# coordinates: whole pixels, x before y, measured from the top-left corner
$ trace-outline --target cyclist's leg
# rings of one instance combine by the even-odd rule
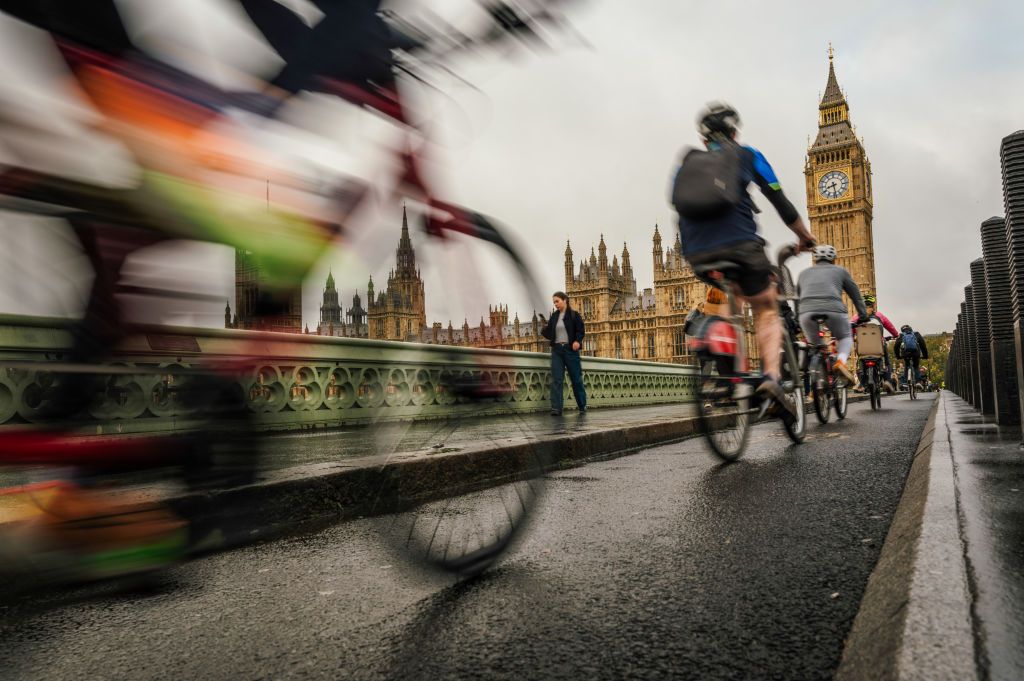
[[[920,364],[921,356],[919,352],[911,353],[910,363],[913,368],[913,379],[915,383],[920,381]]]
[[[72,342],[67,358],[71,363],[95,364],[109,358],[114,348],[127,333],[117,292],[117,287],[121,269],[130,254],[140,248],[158,242],[161,236],[153,232],[109,224],[95,217],[82,215],[73,217],[68,220],[89,262],[94,274],[83,317],[70,327]],[[73,372],[60,375],[60,380],[47,392],[48,406],[46,410],[50,417],[65,417],[73,415],[86,406],[100,385],[93,374]]]
[[[893,361],[891,359],[888,352],[888,344],[883,342],[883,358],[881,376],[883,381],[886,385],[887,390],[891,392],[895,390]]]
[[[756,336],[762,365],[762,373],[767,377],[777,382],[781,376],[779,359],[782,346],[783,333],[782,320],[779,314],[777,291],[774,281],[772,266],[766,255],[762,243],[754,241],[748,241],[729,247],[727,258],[743,266],[736,283],[740,291],[739,299],[750,304],[753,313]]]
[[[799,320],[800,326],[803,331],[810,352],[814,352],[822,343],[818,333],[818,324],[813,318],[817,314],[805,312],[800,314]]]
[[[755,331],[762,364],[762,374],[776,381],[780,380],[780,366],[779,355],[782,345],[782,331],[781,320],[778,314],[776,290],[771,285],[755,295],[744,295],[740,298],[750,304],[754,318]]]
[[[837,344],[837,356],[838,360],[844,363],[849,359],[853,348],[853,337],[849,321],[844,314],[829,313],[826,320],[826,324]]]
[[[832,313],[826,314],[826,325],[836,343],[836,358],[833,370],[844,378],[851,384],[856,383],[856,377],[854,373],[847,365],[853,346],[853,337],[848,318],[844,313]]]

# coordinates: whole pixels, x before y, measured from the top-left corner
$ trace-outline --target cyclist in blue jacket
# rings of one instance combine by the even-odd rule
[[[741,146],[740,151],[740,182],[744,189],[741,200],[722,215],[708,219],[689,219],[680,215],[679,226],[684,258],[693,266],[724,259],[742,266],[737,282],[741,300],[749,303],[753,312],[757,341],[763,364],[764,380],[757,391],[774,399],[792,414],[794,409],[780,385],[780,356],[783,336],[772,266],[764,250],[765,240],[759,235],[754,213],[759,212],[745,188],[754,183],[773,206],[783,221],[798,238],[797,252],[813,245],[815,239],[792,203],[784,194],[774,171],[762,153],[750,146]],[[735,145],[741,119],[735,109],[725,103],[717,102],[711,104],[697,116],[698,129],[708,150],[714,152],[728,145]]]
[[[928,350],[923,336],[912,329],[911,325],[902,325],[900,334],[897,338],[894,349],[895,356],[903,359],[907,366],[914,366],[914,376],[915,383],[920,382],[920,359],[928,359]]]

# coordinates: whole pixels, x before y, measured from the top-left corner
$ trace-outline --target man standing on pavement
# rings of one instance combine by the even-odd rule
[[[542,332],[543,336],[551,342],[552,351],[551,360],[551,372],[552,380],[550,398],[552,415],[561,415],[563,406],[563,394],[564,374],[568,371],[574,396],[581,414],[586,411],[586,394],[583,382],[580,353],[585,332],[584,323],[581,315],[569,305],[569,299],[566,293],[560,291],[553,294],[553,302],[555,309]]]

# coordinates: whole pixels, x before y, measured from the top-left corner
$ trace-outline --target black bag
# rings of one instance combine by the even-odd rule
[[[687,152],[677,173],[673,190],[672,202],[680,216],[687,219],[701,221],[721,217],[740,204],[746,195],[746,187],[742,180],[742,150],[739,145],[729,142],[712,151],[692,149]]]

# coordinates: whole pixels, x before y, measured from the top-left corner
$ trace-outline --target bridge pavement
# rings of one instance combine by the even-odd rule
[[[855,403],[847,421],[811,428],[806,445],[792,448],[777,422],[756,427],[747,456],[737,465],[719,466],[698,438],[556,473],[534,529],[510,557],[480,580],[462,584],[403,564],[379,541],[378,520],[357,520],[298,537],[219,554],[178,567],[150,594],[115,593],[110,586],[59,593],[26,609],[5,612],[0,638],[0,665],[7,678],[350,678],[354,679],[531,678],[830,678],[839,662],[843,645],[898,502],[933,397],[911,402],[905,396],[887,399],[880,414]]]

